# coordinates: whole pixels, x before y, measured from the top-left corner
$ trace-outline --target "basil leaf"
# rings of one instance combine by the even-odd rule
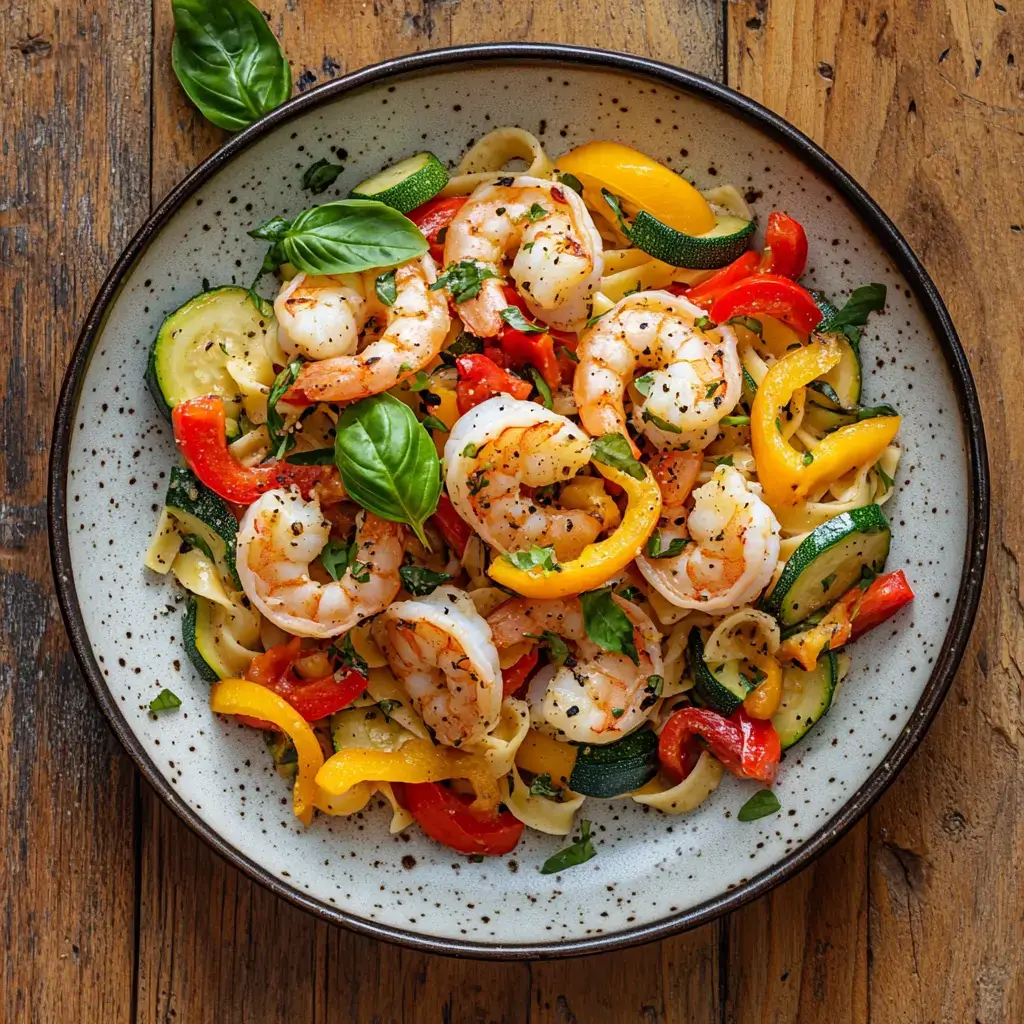
[[[805,451],[802,456],[802,461],[803,465],[810,465],[813,463],[814,459],[813,453],[809,451]]]
[[[781,809],[781,805],[777,797],[772,790],[766,788],[757,792],[742,806],[737,815],[738,820],[744,822],[756,820],[762,817],[776,813]]]
[[[569,172],[563,172],[556,169],[556,173],[561,183],[569,187],[578,194],[582,196],[583,190],[583,184],[576,176]]]
[[[557,350],[558,355],[569,360],[574,363],[579,363],[579,359],[576,353],[568,348],[564,345],[560,345]]]
[[[291,222],[280,216],[274,216],[248,232],[250,237],[271,242],[280,242],[285,236],[287,229],[291,226]]]
[[[383,305],[389,307],[393,306],[397,298],[396,277],[396,270],[392,269],[377,277],[375,283],[375,289],[377,297]]]
[[[408,524],[424,546],[429,547],[422,525],[436,509],[441,490],[440,465],[436,449],[430,435],[404,403],[385,392],[359,401],[347,407],[339,420],[335,445],[335,459],[344,485],[350,497],[365,508],[384,519]]]
[[[747,415],[730,415],[722,418],[718,423],[723,426],[733,427],[750,426],[750,417]]]
[[[827,381],[814,380],[808,383],[807,387],[815,392],[820,394],[833,403],[838,409],[844,409],[842,402],[833,387]]]
[[[646,543],[645,552],[648,558],[655,559],[676,557],[682,553],[690,542],[687,538],[672,538],[666,548],[661,547],[661,531],[656,529]]]
[[[513,328],[523,333],[530,334],[542,334],[546,333],[546,328],[530,322],[519,308],[515,306],[510,306],[500,311],[500,315],[503,321]]]
[[[682,434],[682,428],[662,418],[645,407],[642,412],[641,417],[643,421],[651,423],[656,427],[661,430],[668,433],[678,434]]]
[[[481,339],[467,332],[464,331],[459,334],[446,351],[453,356],[482,353],[484,348],[484,341]]]
[[[528,638],[535,639],[545,645],[549,652],[551,663],[560,668],[568,662],[575,663],[567,644],[558,634],[546,629],[539,634],[523,634]]]
[[[541,874],[552,874],[584,863],[595,856],[597,852],[591,841],[591,822],[584,819],[581,823],[581,838],[568,847],[558,852],[546,860],[540,869]]]
[[[341,670],[357,672],[365,677],[368,677],[369,669],[366,661],[354,648],[350,633],[346,633],[339,644],[332,644],[328,652],[337,658]]]
[[[553,408],[553,403],[552,394],[549,386],[535,366],[529,365],[526,368],[535,385],[540,396],[544,407],[549,410]]]
[[[622,472],[637,480],[645,480],[646,474],[644,468],[634,457],[628,440],[622,433],[608,433],[591,441],[591,452],[593,460],[609,466]]]
[[[634,640],[634,627],[625,612],[612,598],[613,587],[610,585],[600,589],[580,594],[585,630],[589,639],[603,650],[624,654],[635,664],[639,665],[639,659]]]
[[[475,261],[463,261],[449,265],[444,273],[440,275],[434,284],[430,286],[430,290],[437,290],[447,288],[453,301],[458,304],[469,300],[479,295],[483,280],[500,277],[493,269]]]
[[[284,460],[293,465],[334,465],[334,448],[324,448],[291,454]]]
[[[240,131],[288,99],[292,88],[291,71],[278,43],[259,10],[247,0],[218,0],[217,4],[202,0],[171,0],[175,29],[171,58],[174,71],[185,92],[204,116],[214,124],[229,131]]]
[[[711,457],[708,461],[717,466],[721,465],[730,466],[734,466],[734,456],[732,454],[725,456]]]
[[[436,417],[428,414],[421,422],[426,429],[445,432],[449,432],[449,429],[443,421]]]
[[[654,380],[654,376],[653,372],[649,372],[633,380],[633,385],[640,394],[645,398],[649,396]]]
[[[431,380],[424,370],[419,370],[408,382],[409,389],[413,391],[422,391],[426,389],[430,386]]]
[[[547,215],[548,211],[538,203],[534,202],[531,206],[526,215],[530,223],[533,223]]]
[[[893,488],[895,482],[893,478],[889,476],[882,468],[880,462],[875,465],[875,470],[885,487],[889,489]]]
[[[552,784],[551,774],[545,773],[535,777],[530,786],[529,795],[543,797],[558,802],[562,801],[564,793],[563,789]]]
[[[355,543],[349,543],[329,540],[321,552],[320,561],[333,580],[337,581],[344,575],[350,564],[355,551]]]
[[[734,325],[741,326],[759,336],[763,335],[763,327],[761,321],[751,316],[743,315],[735,316],[726,321],[726,325]]]
[[[873,283],[854,290],[842,308],[833,314],[826,313],[821,324],[817,328],[820,333],[843,333],[855,349],[859,346],[861,335],[861,328],[867,324],[869,313],[884,310],[887,294],[887,290],[885,284]]]
[[[586,323],[586,329],[593,327],[599,320],[607,314],[611,310],[607,310],[605,313],[594,315],[590,317]]]
[[[631,229],[624,217],[621,207],[621,200],[607,189],[602,188],[601,192],[602,196],[613,212],[622,233],[628,238],[631,236]]]
[[[703,315],[695,319],[694,324],[697,329],[702,332],[713,330],[719,326],[708,315]]]
[[[546,546],[542,547],[535,545],[527,550],[507,553],[503,555],[504,559],[520,570],[526,571],[538,567],[542,568],[545,572],[560,571],[553,546]]]
[[[633,603],[646,598],[643,593],[637,586],[629,585],[617,591],[617,594],[624,599]]]
[[[333,184],[345,168],[340,164],[334,164],[325,159],[320,159],[308,167],[303,174],[301,182],[302,189],[311,191],[314,195],[322,193]]]
[[[284,434],[284,419],[277,409],[278,402],[296,381],[302,366],[301,362],[296,360],[289,363],[277,376],[270,390],[267,401],[267,414],[266,425],[271,448],[276,458],[281,459],[296,443],[293,434]]]
[[[149,710],[153,712],[176,709],[181,706],[181,700],[173,692],[165,688],[149,703]]]
[[[353,561],[349,567],[354,580],[359,583],[368,583],[370,580],[370,564],[357,561]]]
[[[413,565],[404,565],[399,568],[399,573],[403,586],[409,594],[416,597],[425,596],[431,593],[439,586],[450,581],[454,577],[450,574],[435,572],[426,567]]]

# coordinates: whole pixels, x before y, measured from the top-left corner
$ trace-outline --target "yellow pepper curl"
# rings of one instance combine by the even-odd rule
[[[548,774],[555,783],[567,785],[573,770],[577,754],[576,748],[567,743],[560,742],[552,737],[532,728],[527,733],[515,756],[515,762],[518,767],[537,775]]]
[[[661,492],[653,476],[645,469],[644,479],[637,480],[625,473],[604,464],[595,462],[596,467],[602,475],[625,491],[628,503],[620,525],[609,537],[585,547],[578,558],[560,565],[560,572],[546,572],[540,568],[521,571],[504,558],[496,558],[488,569],[489,575],[499,584],[529,598],[557,598],[579,594],[600,587],[634,560],[657,525],[662,505]]]
[[[311,822],[317,795],[315,779],[324,761],[320,744],[311,726],[289,703],[265,687],[245,679],[224,679],[211,688],[210,705],[212,711],[219,714],[244,715],[271,723],[286,733],[297,749],[298,767],[294,785],[293,806],[295,814],[307,827]]]
[[[784,437],[779,426],[784,409],[797,390],[824,374],[839,362],[842,351],[835,339],[828,338],[789,353],[773,365],[758,388],[751,411],[751,441],[759,479],[769,505],[793,505],[807,499],[811,492],[834,482],[851,470],[876,462],[895,437],[901,422],[900,416],[875,417],[842,427],[824,438],[808,453],[795,450]]]
[[[747,695],[743,703],[744,708],[750,717],[764,720],[771,718],[778,708],[781,701],[783,689],[783,675],[781,667],[776,659],[770,655],[764,654],[750,659],[753,664],[764,673],[765,677],[756,688]]]

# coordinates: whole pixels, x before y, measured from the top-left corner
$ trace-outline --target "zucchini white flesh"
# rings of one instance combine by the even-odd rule
[[[203,598],[189,595],[183,619],[183,642],[187,656],[199,675],[204,681],[212,683],[229,676],[226,672],[222,672],[223,666],[219,665],[213,640],[210,617],[211,602]]]
[[[443,190],[448,182],[448,174],[441,162],[430,152],[422,152],[396,163],[357,185],[350,193],[351,198],[374,200],[382,203],[402,213],[406,213],[423,204]]]
[[[208,394],[217,394],[224,398],[229,438],[242,412],[243,396],[235,380],[228,371],[228,363],[234,359],[248,365],[247,376],[273,379],[272,366],[267,351],[266,336],[273,332],[276,339],[276,319],[260,310],[248,290],[238,287],[220,287],[196,295],[164,320],[150,351],[146,380],[161,410],[169,417],[171,409],[182,401]]]
[[[727,265],[740,256],[748,247],[749,240],[755,229],[753,220],[744,220],[731,214],[717,215],[715,227],[700,236],[687,235],[661,222],[642,209],[636,216],[630,234],[632,244],[655,258],[673,266],[691,269],[716,269]]]
[[[876,574],[882,572],[889,550],[891,536],[889,523],[878,505],[870,505],[843,513],[820,525],[804,539],[789,559],[775,587],[763,602],[763,609],[776,617],[782,626],[789,626],[802,621],[818,609],[831,604],[861,579],[865,569]]]
[[[242,590],[235,568],[237,521],[225,502],[201,483],[191,470],[173,466],[165,502],[167,508],[179,525],[183,535],[197,535],[207,545],[229,589]]]
[[[830,709],[838,684],[839,671],[837,655],[833,652],[826,652],[819,659],[814,669],[809,672],[794,668],[787,668],[783,675],[783,691],[779,708],[772,717],[772,722],[777,731],[782,749],[788,749],[805,735],[810,729]]]
[[[750,681],[740,672],[741,660],[730,661],[710,666],[704,659],[704,645],[699,629],[695,627],[690,632],[688,643],[688,653],[694,675],[694,690],[712,711],[727,717],[737,710],[751,689]]]

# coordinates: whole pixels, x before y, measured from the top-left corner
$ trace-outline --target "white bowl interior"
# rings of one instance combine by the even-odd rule
[[[75,416],[66,509],[74,580],[87,632],[106,683],[145,753],[180,798],[226,842],[298,892],[372,922],[418,935],[484,943],[542,943],[601,936],[651,923],[715,897],[768,869],[824,827],[881,763],[910,717],[946,633],[958,588],[966,540],[968,479],[964,437],[950,374],[931,329],[887,255],[838,194],[760,130],[704,100],[613,71],[522,66],[445,70],[406,77],[340,97],[273,131],[213,176],[158,235],[125,282],[94,351]],[[867,401],[890,401],[904,414],[899,493],[887,507],[894,529],[890,568],[905,567],[918,596],[912,607],[853,647],[853,668],[830,715],[787,758],[775,789],[784,809],[777,815],[741,825],[734,814],[756,787],[728,778],[695,814],[670,819],[626,800],[587,802],[584,815],[595,823],[598,857],[559,876],[542,876],[537,868],[568,841],[529,832],[512,856],[473,863],[427,840],[415,827],[400,837],[388,834],[389,813],[381,806],[350,819],[323,819],[304,831],[291,815],[289,786],[274,773],[257,732],[216,720],[207,709],[207,685],[194,674],[181,647],[181,604],[174,585],[144,570],[142,561],[176,454],[169,425],[157,411],[143,381],[148,348],[164,315],[209,283],[249,283],[265,249],[245,231],[273,214],[295,215],[310,201],[298,188],[302,168],[339,146],[347,153],[339,194],[392,159],[427,147],[453,162],[472,140],[504,123],[520,125],[540,135],[553,155],[595,137],[630,143],[691,174],[700,187],[729,182],[753,191],[761,220],[776,207],[801,219],[810,236],[812,285],[840,297],[859,284],[880,280],[889,286],[888,314],[874,320],[864,342]],[[184,700],[180,711],[153,718],[146,705],[166,685]]]

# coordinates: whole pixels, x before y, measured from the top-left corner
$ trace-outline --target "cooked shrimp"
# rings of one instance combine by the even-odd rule
[[[501,713],[502,691],[501,669],[489,626],[466,593],[453,586],[441,586],[424,598],[394,603],[373,622],[373,637],[425,721],[441,744],[457,746],[482,738],[497,725]]]
[[[446,478],[449,497],[460,515],[488,544],[502,552],[552,544],[560,561],[575,558],[601,531],[603,520],[584,511],[540,505],[525,490],[568,481],[590,460],[590,441],[583,431],[569,420],[532,402],[499,395],[480,404],[456,421],[445,447]]]
[[[468,329],[479,337],[495,337],[502,327],[500,312],[508,306],[500,278],[503,260],[516,249],[510,273],[531,312],[550,326],[573,330],[581,328],[590,314],[591,299],[603,270],[603,242],[584,203],[571,188],[537,178],[522,176],[479,187],[454,218],[446,234],[444,256],[446,266],[463,261],[479,261],[500,275],[483,281],[478,296],[458,304],[458,313]]]
[[[717,436],[719,419],[731,412],[739,400],[742,386],[742,372],[735,333],[726,325],[703,331],[695,323],[705,312],[685,299],[663,291],[651,291],[625,297],[582,336],[577,353],[579,361],[574,380],[574,393],[583,426],[594,436],[612,432],[626,434],[625,389],[640,368],[653,371],[644,376],[644,389],[634,394],[633,423],[656,447],[702,450]]]
[[[710,481],[693,491],[694,504],[689,513],[677,506],[665,510],[659,542],[665,551],[674,538],[688,541],[681,554],[662,558],[637,557],[636,564],[646,579],[665,599],[678,607],[723,614],[753,602],[770,581],[778,560],[780,544],[780,526],[771,510],[736,469],[725,465],[717,467]]]
[[[363,279],[357,274],[312,276],[301,272],[285,284],[273,304],[278,323],[278,337],[282,348],[290,356],[301,355],[312,360],[323,360],[353,354],[356,350],[360,335],[369,314]]]
[[[429,287],[436,279],[436,267],[428,254],[398,268],[396,274],[396,300],[387,310],[387,326],[379,338],[369,343],[360,353],[341,355],[305,365],[293,389],[314,401],[349,402],[385,391],[430,363],[440,352],[451,323],[444,291],[431,291]]]
[[[269,620],[292,635],[327,638],[346,632],[362,619],[383,610],[396,595],[401,585],[398,569],[402,562],[404,529],[397,524],[366,513],[356,519],[356,553],[344,575],[337,581],[322,583],[310,578],[310,564],[317,558],[329,539],[330,523],[323,517],[318,500],[304,501],[297,491],[271,490],[249,506],[241,522],[237,540],[237,570],[243,589],[254,606]]]
[[[613,598],[634,624],[634,641],[640,661],[636,666],[627,656],[602,650],[587,637],[580,599],[540,600],[517,598],[500,605],[488,618],[495,644],[500,649],[522,642],[525,634],[539,636],[547,629],[575,645],[575,654],[561,668],[541,669],[537,679],[543,686],[546,673],[551,675],[542,692],[538,685],[530,686],[531,722],[545,726],[570,741],[603,744],[613,742],[640,726],[657,702],[655,689],[647,690],[649,677],[662,675],[663,666],[660,637],[649,617],[633,604],[617,596]]]

